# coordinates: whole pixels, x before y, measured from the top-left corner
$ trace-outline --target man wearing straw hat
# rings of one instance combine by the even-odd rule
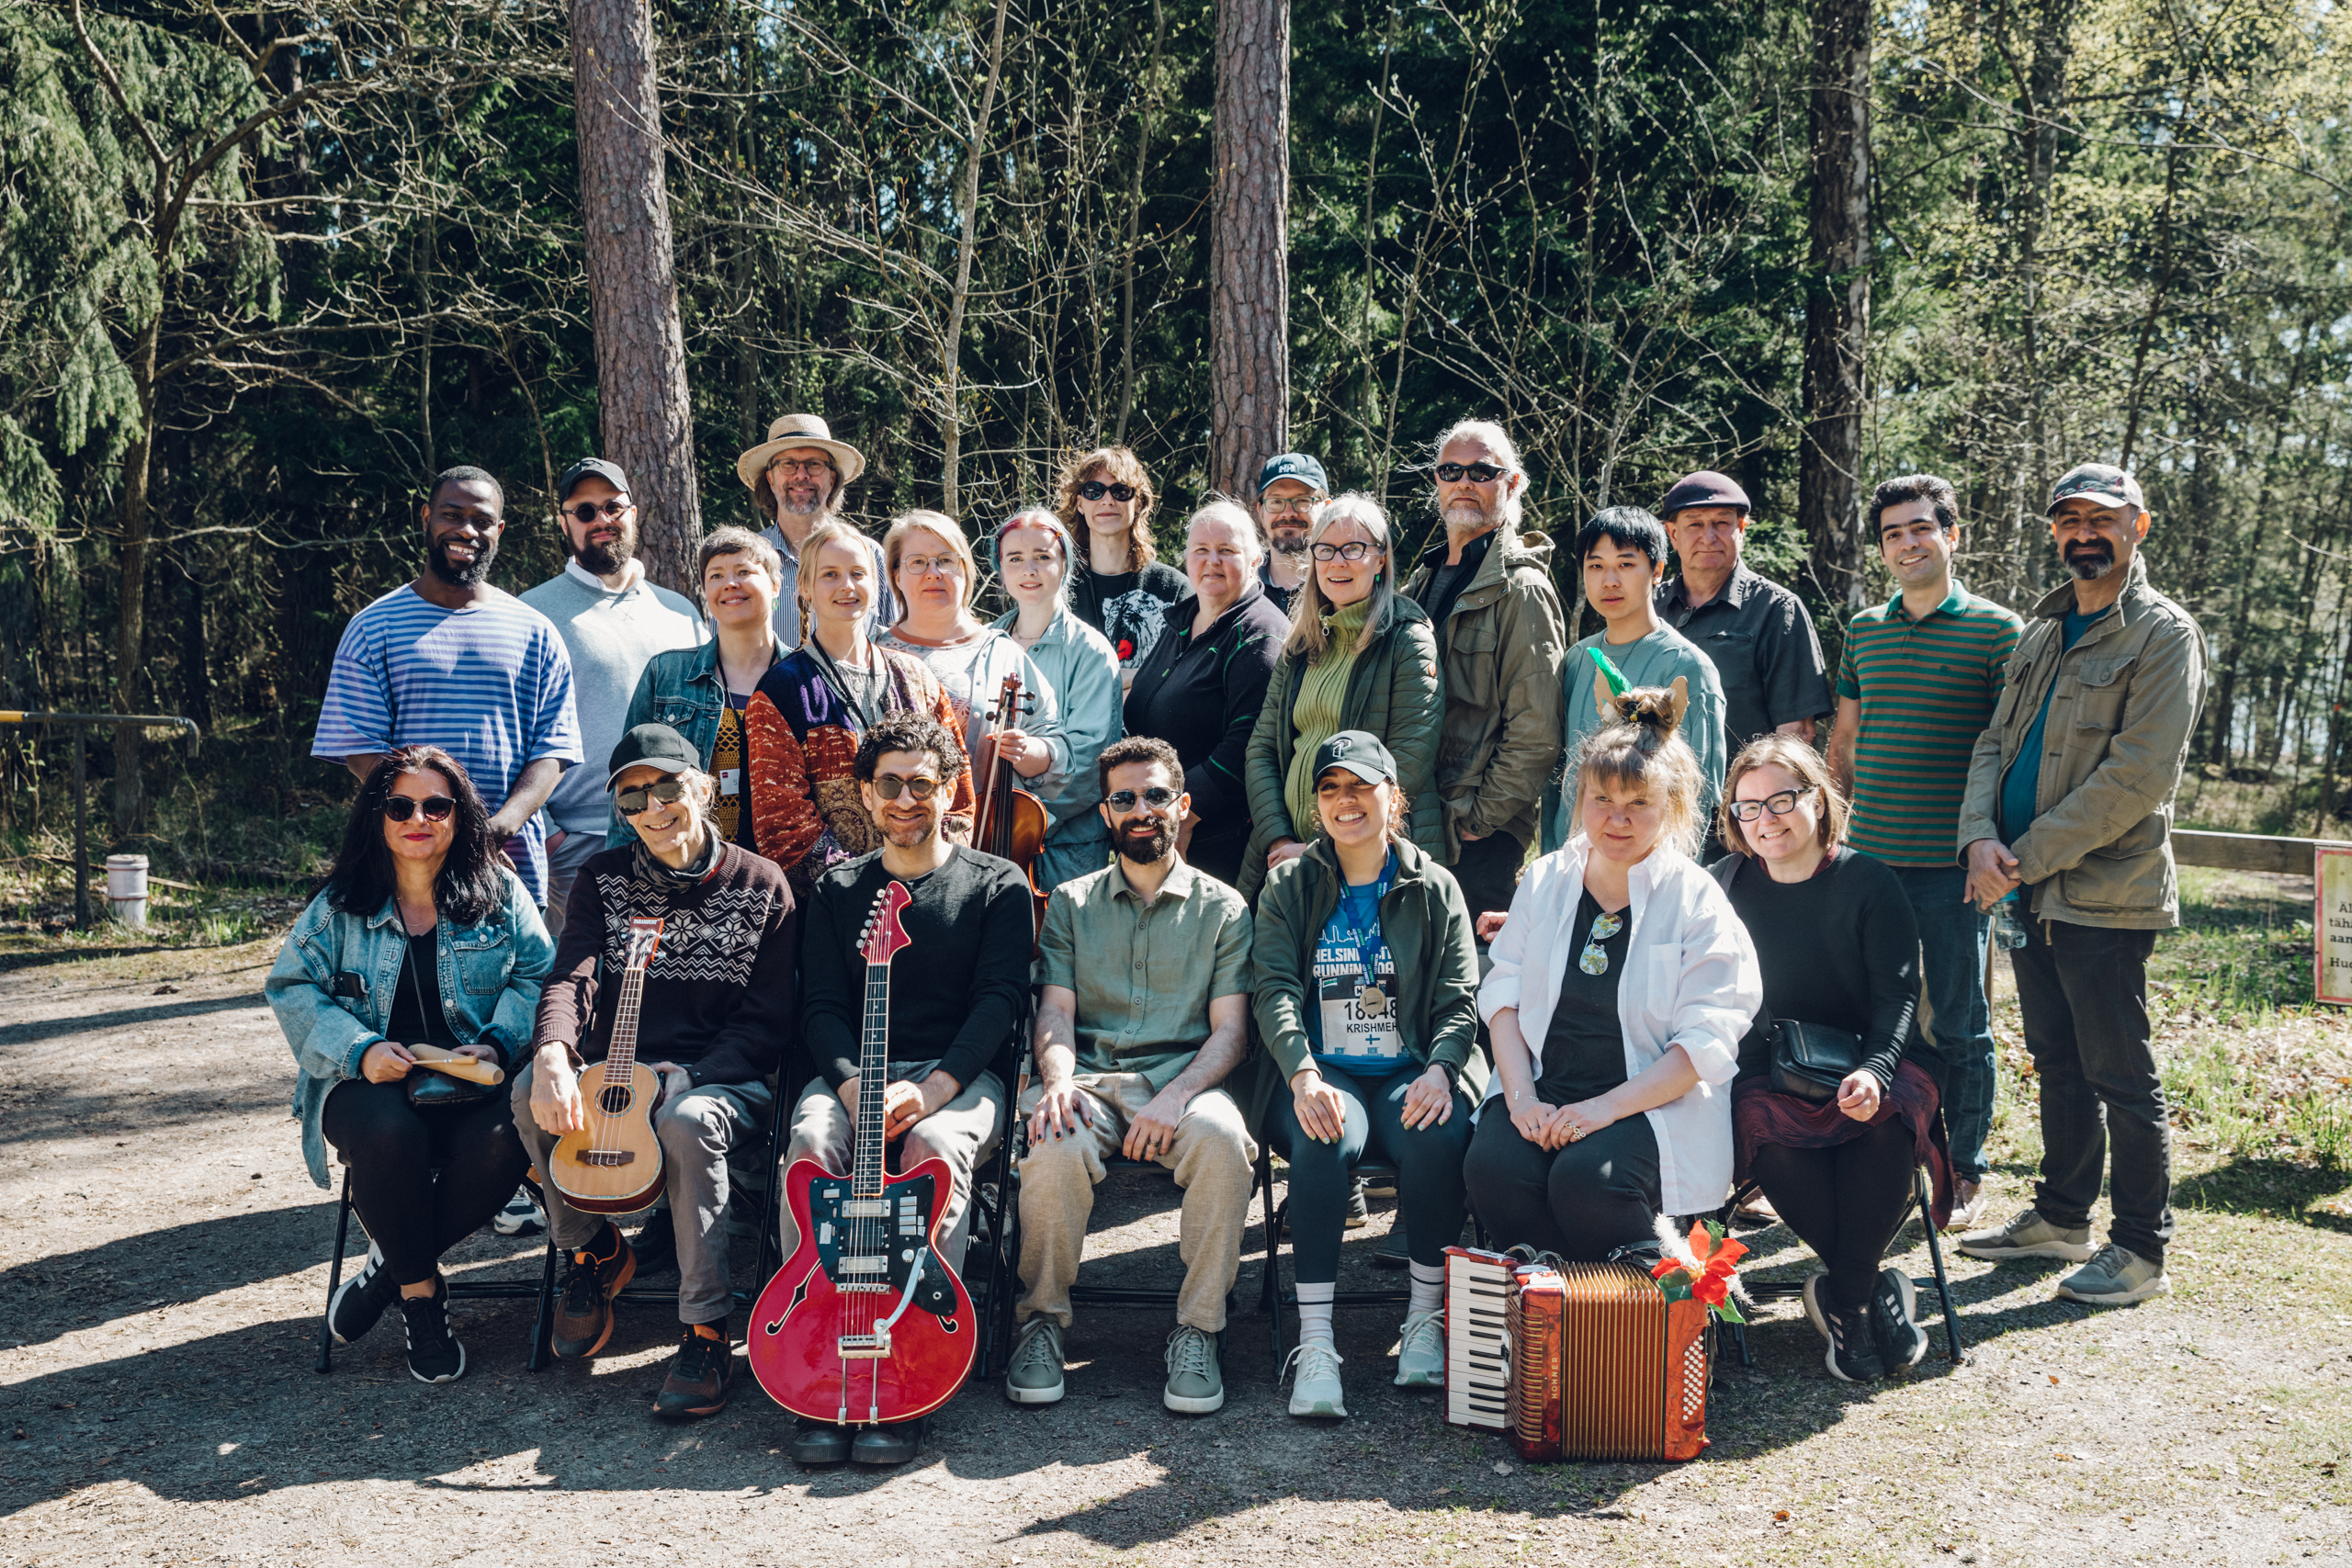
[[[854,447],[832,438],[826,421],[814,414],[791,413],[772,423],[765,441],[741,455],[736,470],[767,525],[763,536],[782,558],[782,581],[773,618],[776,636],[784,649],[797,649],[802,637],[797,584],[800,546],[818,525],[839,515],[845,491],[862,474],[865,461]],[[878,637],[896,621],[897,613],[880,546],[869,539],[876,591],[868,634]]]

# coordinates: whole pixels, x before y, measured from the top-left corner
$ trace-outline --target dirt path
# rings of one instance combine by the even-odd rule
[[[1287,1417],[1275,1391],[1265,1319],[1245,1306],[1227,1337],[1228,1407],[1211,1418],[1171,1417],[1158,1404],[1163,1322],[1147,1311],[1091,1311],[1074,1330],[1069,1400],[1030,1411],[973,1386],[948,1406],[922,1459],[899,1472],[804,1473],[779,1453],[790,1425],[746,1377],[723,1416],[680,1431],[647,1414],[675,1327],[660,1309],[634,1308],[597,1364],[524,1371],[526,1304],[470,1303],[458,1320],[477,1369],[458,1385],[427,1389],[406,1377],[393,1322],[344,1353],[329,1377],[310,1371],[334,1208],[307,1179],[287,1110],[290,1060],[259,991],[273,943],[23,968],[0,975],[0,1106],[10,1124],[0,1196],[0,1563],[877,1562],[1544,1562],[1648,1559],[1695,1563],[2346,1562],[2352,1405],[2352,1240],[2343,1222],[2312,1224],[2217,1208],[2185,1213],[2174,1298],[2112,1313],[2054,1303],[2049,1269],[1955,1263],[1971,1359],[1863,1391],[1832,1382],[1802,1314],[1781,1306],[1751,1333],[1757,1366],[1728,1368],[1715,1393],[1710,1452],[1695,1464],[1521,1466],[1499,1439],[1442,1427],[1430,1399],[1387,1387],[1396,1311],[1341,1310],[1351,1420],[1317,1427]],[[1143,1183],[1106,1197],[1089,1269],[1164,1280],[1177,1269],[1170,1189]],[[523,1272],[537,1247],[476,1238],[460,1261]],[[1807,1256],[1781,1230],[1755,1235],[1767,1271],[1798,1275]],[[1350,1277],[1387,1283],[1364,1263],[1388,1217],[1351,1239]],[[1253,1304],[1262,1236],[1251,1230],[1239,1290]],[[2001,1203],[2014,1201],[2027,1173],[2004,1170]]]

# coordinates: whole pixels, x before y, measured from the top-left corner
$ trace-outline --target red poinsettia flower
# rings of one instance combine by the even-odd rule
[[[1702,1222],[1694,1224],[1688,1241],[1691,1256],[1700,1265],[1697,1272],[1679,1258],[1665,1258],[1653,1267],[1653,1278],[1663,1280],[1679,1274],[1688,1284],[1693,1298],[1711,1307],[1722,1307],[1728,1298],[1730,1282],[1736,1272],[1736,1261],[1748,1250],[1745,1244],[1726,1235],[1718,1241]]]

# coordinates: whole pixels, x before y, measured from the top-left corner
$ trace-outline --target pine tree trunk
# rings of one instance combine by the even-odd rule
[[[1287,261],[1288,116],[1290,34],[1288,0],[1221,0],[1218,6],[1213,174],[1210,345],[1211,489],[1246,501],[1261,463],[1287,446]]]
[[[586,261],[596,351],[604,454],[627,470],[639,510],[640,556],[652,581],[689,592],[701,524],[665,177],[652,21],[645,0],[573,0],[571,33]]]
[[[1820,592],[1849,610],[1860,608],[1864,592],[1860,477],[1864,357],[1869,321],[1871,247],[1870,173],[1871,7],[1867,0],[1819,0],[1814,17],[1815,76],[1810,118],[1810,272],[1803,375],[1806,422],[1800,453],[1799,520],[1811,545],[1814,577]]]

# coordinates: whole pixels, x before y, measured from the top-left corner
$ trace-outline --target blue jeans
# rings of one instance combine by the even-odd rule
[[[1922,971],[1928,1014],[1922,1024],[1936,1063],[1923,1063],[1939,1081],[1952,1164],[1959,1179],[1981,1182],[1987,1169],[1985,1150],[1994,1108],[1996,1066],[1984,981],[1991,918],[1963,898],[1967,872],[1960,865],[1892,867],[1914,910],[1922,947]]]

